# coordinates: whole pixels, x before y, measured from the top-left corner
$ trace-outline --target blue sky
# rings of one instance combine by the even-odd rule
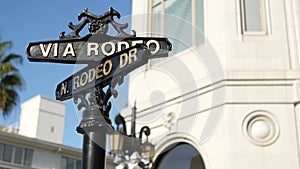
[[[40,94],[47,97],[55,99],[55,89],[57,84],[74,73],[74,65],[48,63],[28,62],[25,50],[29,42],[48,40],[54,40],[58,39],[60,32],[65,31],[67,35],[71,31],[67,26],[69,22],[73,22],[74,24],[78,24],[77,16],[84,8],[88,8],[90,12],[99,15],[107,11],[110,6],[120,12],[122,16],[127,16],[131,14],[131,0],[75,0],[71,1],[53,0],[49,1],[33,0],[7,0],[1,2],[0,11],[0,16],[1,20],[0,25],[0,41],[11,41],[15,44],[12,49],[7,52],[11,53],[15,53],[24,57],[24,64],[18,67],[26,83],[26,87],[18,93],[20,94],[21,103],[28,100],[33,97]],[[76,147],[81,147],[82,136],[76,133],[75,129],[79,123],[72,100],[66,101],[67,105],[63,144]],[[18,109],[13,114],[5,119],[1,115],[0,120],[0,125],[9,125],[19,121],[20,109]],[[128,32],[131,32],[128,27]]]

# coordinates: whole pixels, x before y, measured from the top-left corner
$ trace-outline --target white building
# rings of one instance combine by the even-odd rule
[[[133,0],[132,29],[139,33],[138,36],[167,36],[173,44],[173,54],[168,58],[153,61],[148,65],[137,70],[131,74],[129,82],[129,108],[136,100],[138,109],[137,122],[138,126],[147,125],[151,128],[151,140],[156,146],[156,155],[154,159],[154,169],[161,169],[169,168],[176,169],[188,168],[193,169],[254,169],[299,169],[300,157],[299,153],[300,107],[300,0],[294,0],[194,0]],[[123,110],[122,114],[130,121],[130,108]]]
[[[66,106],[64,102],[57,101],[39,95],[25,102],[21,105],[22,110],[20,120],[20,125],[19,134],[25,136],[39,139],[59,144],[62,144],[64,127],[65,113]]]
[[[22,108],[19,128],[2,127],[0,133],[0,169],[18,169],[22,168],[27,169],[81,169],[81,149],[66,146],[62,144],[63,138],[65,115],[65,103],[51,99],[39,95],[25,102],[21,106]],[[108,169],[113,168],[113,164],[112,160],[109,156],[106,160]]]

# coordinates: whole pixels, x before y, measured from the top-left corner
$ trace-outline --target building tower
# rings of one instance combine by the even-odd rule
[[[58,101],[52,100],[40,95],[39,95],[25,102],[21,106],[22,110],[21,112],[20,121],[19,134],[25,136],[39,139],[55,143],[62,144],[63,139],[64,125],[65,111],[66,107],[65,103]]]

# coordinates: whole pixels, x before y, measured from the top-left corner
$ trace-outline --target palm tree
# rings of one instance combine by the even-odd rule
[[[4,117],[10,114],[16,106],[19,100],[19,96],[17,92],[17,90],[21,89],[24,84],[24,83],[20,74],[19,75],[19,70],[13,65],[16,63],[22,64],[23,60],[21,56],[19,55],[14,54],[10,54],[6,55],[6,50],[11,48],[12,44],[12,42],[0,42],[0,112],[4,114],[3,115]]]

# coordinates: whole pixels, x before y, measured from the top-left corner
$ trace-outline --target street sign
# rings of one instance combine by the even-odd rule
[[[118,77],[119,75],[124,76],[133,70],[147,63],[149,59],[152,59],[151,51],[143,45],[136,45],[120,52],[115,54],[114,56],[104,58],[99,64],[90,65],[84,68],[73,75],[69,77],[57,85],[56,92],[56,99],[62,101],[71,98],[75,95],[84,91],[87,91],[92,88],[96,86],[104,87],[111,81],[113,77]]]
[[[166,55],[169,51],[171,47],[170,42],[168,42],[167,38],[161,38],[139,37],[129,37],[125,38],[119,37],[114,37],[107,35],[96,34],[92,36],[89,35],[82,38],[74,39],[65,39],[59,40],[38,42],[30,43],[27,48],[27,53],[29,61],[42,62],[48,62],[77,64],[88,63],[95,61],[101,61],[103,58],[108,57],[123,50],[138,44],[143,44],[150,50],[152,55],[157,57]]]

